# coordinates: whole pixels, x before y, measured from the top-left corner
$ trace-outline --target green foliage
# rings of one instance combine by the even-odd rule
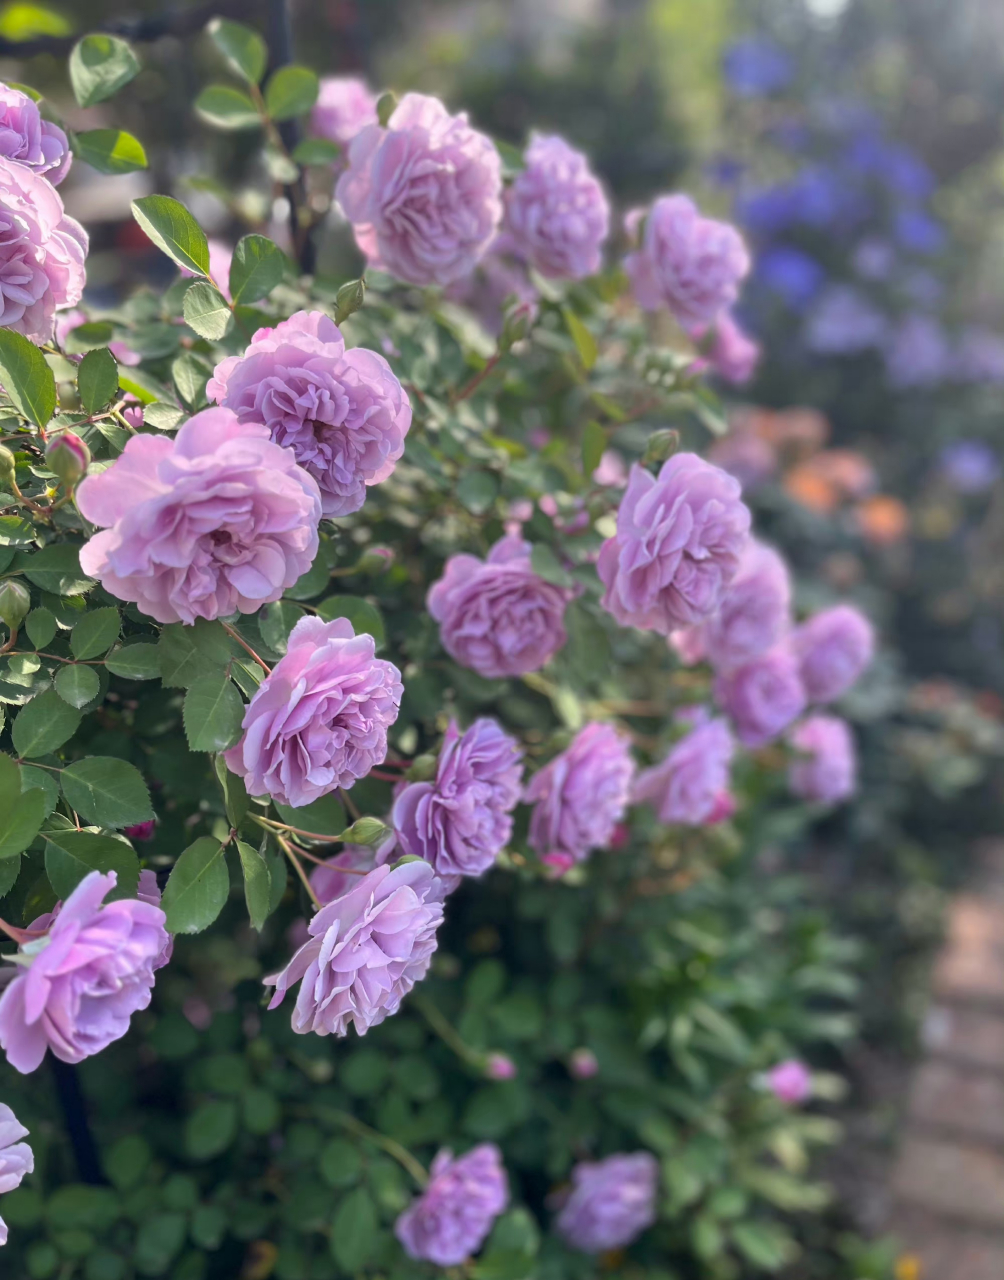
[[[82,160],[100,172],[108,174],[123,174],[147,168],[148,164],[146,153],[141,143],[130,133],[115,129],[97,129],[72,134],[73,152]]]
[[[264,96],[266,109],[270,118],[276,121],[283,121],[307,114],[315,104],[319,90],[319,81],[315,72],[303,66],[285,66],[277,69],[266,83]]]
[[[168,196],[154,195],[132,201],[133,216],[148,238],[179,266],[202,276],[209,275],[208,243],[204,232],[186,208],[178,201]]]
[[[57,405],[55,379],[40,350],[22,335],[4,327],[0,332],[0,381],[18,413],[38,427],[46,427]]]
[[[69,58],[69,73],[71,85],[79,107],[89,107],[111,98],[140,72],[140,63],[126,41],[114,36],[102,33],[87,35],[74,46]]]
[[[244,236],[236,245],[231,262],[229,277],[229,289],[234,305],[253,303],[267,297],[280,282],[287,267],[286,257],[278,247],[266,237],[254,234]]]
[[[215,17],[208,23],[207,32],[233,72],[251,84],[257,84],[261,79],[266,68],[268,53],[265,43],[255,30],[241,23]]]

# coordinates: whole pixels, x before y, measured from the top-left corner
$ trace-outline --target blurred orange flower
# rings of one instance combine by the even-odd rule
[[[866,539],[876,545],[890,545],[902,539],[909,532],[910,518],[908,510],[900,500],[889,495],[877,494],[859,503],[856,508],[856,517],[859,528]]]

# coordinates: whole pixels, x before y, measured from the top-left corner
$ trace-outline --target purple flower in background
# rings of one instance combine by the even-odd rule
[[[738,323],[730,313],[724,313],[716,322],[714,338],[708,358],[713,371],[726,381],[735,385],[741,385],[749,381],[755,372],[761,356],[761,347]]]
[[[951,354],[947,338],[940,323],[932,317],[914,312],[905,318],[893,333],[886,351],[886,374],[889,385],[895,389],[929,388],[945,380],[951,373]]]
[[[21,163],[0,157],[0,327],[11,328],[38,344],[52,341],[56,309],[76,306],[83,294],[88,237],[78,222],[66,215],[59,195],[47,179]]]
[[[209,273],[222,294],[228,301],[232,301],[229,289],[229,276],[233,253],[233,247],[225,241],[212,237],[208,239],[209,263]],[[192,277],[196,274],[186,268],[181,267],[181,275],[185,277]]]
[[[541,856],[554,853],[565,854],[574,861],[582,861],[592,849],[607,847],[617,825],[623,816],[630,798],[634,767],[627,738],[611,725],[596,722],[585,725],[565,750],[534,775],[526,789],[524,800],[534,805],[527,843]]]
[[[600,462],[592,474],[592,479],[595,484],[605,487],[620,488],[626,488],[628,480],[628,472],[622,455],[614,449],[607,449],[602,453]]]
[[[797,659],[783,643],[739,667],[718,676],[714,686],[715,698],[732,719],[741,742],[750,747],[761,746],[775,738],[805,710],[807,698]]]
[[[410,400],[384,357],[366,348],[347,349],[336,323],[321,312],[300,311],[273,328],[259,328],[242,356],[230,356],[217,365],[206,394],[235,413],[242,422],[265,423],[275,443],[292,450],[297,462],[317,481],[325,517],[348,515],[364,506],[366,487],[387,479],[402,455],[412,416]]]
[[[509,1196],[506,1176],[498,1146],[485,1142],[458,1159],[448,1150],[440,1151],[433,1162],[428,1186],[397,1219],[394,1232],[410,1258],[428,1261],[440,1267],[458,1266],[481,1248],[496,1219],[507,1207]]]
[[[734,751],[733,737],[724,718],[708,719],[702,715],[691,730],[674,745],[663,761],[641,773],[634,788],[633,799],[637,802],[650,802],[662,822],[701,826],[714,821],[729,787],[729,767]]]
[[[739,481],[692,453],[680,453],[665,461],[657,478],[639,465],[634,465],[617,516],[617,533],[603,544],[596,567],[606,589],[601,604],[622,624],[667,635],[675,629],[702,621],[716,610],[737,569],[749,535],[750,511],[741,501]]]
[[[684,194],[660,196],[648,210],[636,209],[628,214],[624,223],[629,236],[639,244],[624,260],[636,302],[646,311],[667,307],[685,328],[708,326],[737,301],[740,283],[749,271],[750,258],[739,232],[730,224],[703,217],[692,200]]]
[[[86,478],[77,491],[77,505],[87,520],[105,529],[91,537],[80,550],[81,567],[117,599],[136,602],[142,611],[163,623],[213,619],[237,612],[250,613],[281,596],[311,566],[317,551],[321,500],[315,480],[297,465],[292,453],[270,442],[266,426],[242,422],[228,409],[214,408],[196,414],[171,438],[141,433],[130,438],[122,454],[103,472]]]
[[[18,1120],[9,1106],[0,1102],[0,1194],[12,1191],[20,1184],[26,1174],[31,1173],[35,1167],[33,1153],[28,1144],[19,1140],[28,1136],[28,1130]],[[0,1217],[0,1246],[7,1244],[8,1234],[6,1223]]]
[[[770,649],[786,632],[790,623],[791,586],[786,562],[776,550],[751,538],[743,554],[735,577],[724,595],[719,609],[702,627],[703,647],[710,662],[720,671],[734,668]]]
[[[776,235],[798,221],[799,214],[797,196],[790,184],[782,183],[772,186],[749,190],[738,198],[736,205],[736,217],[748,231],[757,236],[766,237]]]
[[[291,985],[301,982],[292,1019],[294,1032],[346,1036],[351,1023],[360,1036],[398,1010],[405,995],[426,975],[437,944],[436,932],[443,919],[443,886],[428,863],[413,861],[396,867],[378,866],[342,895],[321,908],[308,923],[309,937],[281,972],[263,980],[276,989],[268,1008],[278,1007]]]
[[[492,1052],[487,1055],[485,1066],[485,1074],[487,1078],[497,1082],[508,1081],[516,1078],[518,1074],[518,1068],[511,1058],[501,1052]]]
[[[856,786],[856,757],[853,736],[847,723],[840,718],[819,714],[809,717],[796,726],[789,735],[790,744],[798,754],[789,769],[789,784],[793,793],[804,799],[832,804],[852,796]]]
[[[501,161],[491,140],[470,126],[465,112],[452,117],[438,99],[421,94],[409,93],[404,96],[384,128],[374,123],[363,128],[349,144],[348,167],[338,181],[336,196],[353,227],[358,245],[373,266],[387,271],[410,284],[446,284],[468,274],[488,248],[502,217]]]
[[[953,375],[965,381],[1004,384],[1004,337],[988,329],[978,326],[969,326],[963,332],[958,343],[953,366]]]
[[[512,251],[507,233],[500,233],[472,273],[450,285],[445,292],[448,297],[463,304],[473,311],[487,332],[497,335],[501,332],[505,318],[507,303],[514,303],[533,319],[537,315],[538,290],[530,281],[526,264],[517,258]]]
[[[780,297],[793,309],[799,310],[808,304],[818,291],[825,277],[825,272],[819,263],[803,251],[784,245],[779,245],[767,249],[757,257],[755,268],[755,280]]]
[[[54,339],[57,345],[64,350],[70,333],[79,326],[89,323],[89,317],[81,310],[76,307],[56,313],[54,329]],[[141,362],[142,356],[130,348],[123,340],[113,340],[107,344],[109,350],[115,358],[119,365],[136,366]],[[78,361],[82,359],[82,355],[70,355],[71,359]]]
[[[162,894],[157,881],[156,873],[151,869],[145,869],[140,871],[136,895],[137,900],[157,908],[161,907]],[[166,965],[173,956],[174,938],[172,934],[165,934],[165,940],[152,965],[155,972]],[[130,829],[126,828],[124,834],[128,834]]]
[[[243,778],[250,795],[268,795],[283,804],[301,808],[338,787],[348,788],[386,758],[388,729],[397,719],[403,690],[400,673],[394,663],[376,658],[373,637],[365,633],[355,636],[352,624],[345,617],[326,622],[309,615],[299,620],[287,640],[287,651],[257,689],[245,711],[241,742],[224,753],[229,770]]]
[[[736,430],[729,435],[714,442],[708,452],[708,461],[719,467],[737,479],[745,493],[752,493],[775,473],[778,467],[778,457],[773,445],[751,431]]]
[[[790,55],[774,41],[767,37],[753,35],[736,40],[726,51],[723,60],[723,68],[726,81],[734,93],[742,97],[758,97],[772,94],[786,87],[794,77],[794,66]]]
[[[898,243],[908,251],[925,255],[935,254],[944,247],[946,240],[946,233],[942,224],[922,209],[916,207],[906,206],[896,211],[893,220],[893,233]]]
[[[453,659],[489,679],[538,671],[565,644],[567,637],[563,623],[564,609],[575,592],[549,583],[534,572],[531,562],[531,544],[509,534],[494,544],[484,561],[464,553],[448,558],[441,578],[430,588],[427,598],[428,611],[439,624],[442,643]]]
[[[97,1053],[127,1033],[132,1014],[149,1006],[157,963],[168,943],[163,910],[135,898],[104,902],[118,881],[115,873],[88,872],[64,903],[29,926],[30,931],[45,930],[44,935],[18,947],[18,969],[0,997],[0,1042],[12,1066],[24,1075],[37,1069],[49,1047],[58,1059],[73,1064]]]
[[[428,861],[451,887],[463,876],[479,876],[489,869],[512,835],[512,812],[520,798],[522,754],[519,744],[492,719],[479,718],[462,734],[452,720],[444,737],[434,781],[408,783],[398,793],[391,816],[402,852]]]
[[[389,862],[397,846],[396,837],[393,833],[375,849],[365,846],[346,844],[339,854],[326,858],[323,863],[314,866],[309,877],[311,886],[321,904],[326,904],[343,895],[357,884],[361,877],[353,872],[368,872]],[[304,936],[307,928],[304,923]]]
[[[44,174],[53,185],[57,185],[65,178],[72,162],[72,155],[66,135],[62,129],[41,117],[38,106],[27,94],[0,82],[0,156],[19,163],[40,175]]]
[[[874,654],[874,631],[868,619],[854,606],[838,605],[815,614],[791,633],[791,645],[798,662],[802,680],[809,701],[815,703],[829,703],[846,693],[869,665]]]
[[[795,1059],[788,1059],[774,1066],[766,1075],[765,1079],[768,1089],[781,1101],[788,1105],[797,1105],[811,1096],[812,1088],[811,1074],[805,1064]]]
[[[321,78],[317,100],[311,112],[310,123],[310,134],[329,140],[344,149],[364,127],[378,123],[376,97],[364,80],[359,78],[334,76]]]
[[[875,237],[868,237],[859,242],[853,251],[852,264],[855,271],[861,278],[873,281],[880,281],[888,279],[895,264],[895,252],[892,245],[886,241]]]
[[[888,321],[854,286],[832,285],[820,296],[807,321],[805,332],[806,343],[812,351],[822,355],[852,355],[883,344],[888,331]]]
[[[586,158],[560,137],[532,134],[524,156],[525,167],[514,179],[505,196],[504,227],[516,251],[546,277],[580,279],[595,273],[601,265],[601,250],[609,230],[610,208],[602,187],[589,168]]]
[[[980,493],[992,487],[1000,477],[1001,467],[999,458],[988,444],[979,440],[960,440],[945,446],[939,456],[939,470],[951,487],[964,494]]]
[[[579,1047],[571,1052],[568,1065],[570,1073],[575,1079],[582,1080],[591,1079],[599,1073],[599,1062],[594,1052],[586,1047]]]
[[[572,1189],[556,1220],[557,1230],[572,1247],[588,1253],[599,1253],[627,1246],[655,1221],[659,1171],[657,1160],[648,1151],[630,1154],[617,1154],[598,1162],[581,1162],[574,1167],[571,1175]]]

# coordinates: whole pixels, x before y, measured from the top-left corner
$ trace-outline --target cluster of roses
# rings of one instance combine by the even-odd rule
[[[387,478],[402,455],[412,416],[407,394],[382,355],[346,348],[336,323],[320,312],[301,312],[255,334],[245,353],[220,362],[206,390],[218,406],[193,415],[173,437],[137,432],[114,464],[85,478],[76,493],[79,511],[97,530],[80,551],[81,568],[111,593],[163,624],[225,618],[276,601],[313,564],[320,520],[360,510],[368,487]],[[732,734],[725,720],[696,709],[688,732],[662,763],[636,777],[627,737],[611,724],[590,723],[523,787],[520,745],[490,718],[446,731],[434,777],[397,786],[391,815],[392,837],[377,851],[349,847],[313,874],[319,907],[289,965],[265,981],[274,987],[273,1008],[299,982],[292,1024],[299,1033],[362,1034],[391,1014],[429,969],[446,897],[464,877],[484,874],[508,842],[520,799],[533,804],[528,843],[556,874],[610,843],[631,799],[652,801],[664,820],[704,825],[728,814]],[[691,453],[667,460],[657,478],[636,464],[597,564],[605,607],[620,624],[663,634],[692,657],[707,656],[717,672],[715,695],[746,745],[766,743],[787,728],[808,704],[838,697],[868,661],[872,634],[860,614],[839,608],[792,628],[786,572],[777,554],[749,540],[750,515],[734,478]],[[491,250],[553,276],[578,278],[597,270],[610,219],[606,198],[582,157],[557,138],[534,138],[523,169],[503,196],[499,158],[491,142],[432,98],[407,94],[383,128],[363,87],[327,83],[318,110],[332,130],[354,130],[336,193],[368,258],[409,283],[446,285],[468,275]],[[132,1014],[148,1005],[155,974],[171,950],[155,878],[145,871],[135,897],[106,903],[117,877],[92,871],[54,912],[17,931],[17,967],[0,998],[0,1042],[14,1068],[29,1073],[49,1049],[64,1062],[79,1062],[124,1034]],[[403,692],[401,672],[347,622],[307,616],[295,624],[284,655],[258,687],[244,713],[242,738],[224,757],[252,793],[298,808],[361,779],[384,760]],[[444,646],[457,662],[487,677],[521,676],[541,669],[566,641],[563,614],[572,594],[535,573],[529,544],[512,530],[484,558],[453,555],[427,597]],[[625,264],[642,307],[667,306],[690,332],[724,334],[749,259],[734,228],[702,218],[686,196],[666,196],[628,222],[637,243]],[[397,1234],[410,1254],[446,1265],[458,1263],[479,1247],[508,1196],[498,1149],[484,1145],[458,1160],[441,1152],[425,1192],[400,1218]],[[658,1164],[643,1151],[577,1166],[557,1223],[569,1242],[592,1252],[624,1245],[654,1220]],[[815,716],[795,730],[792,783],[803,794],[832,800],[850,787],[850,740],[835,748],[837,721]],[[15,1185],[32,1162],[14,1117],[0,1117],[0,1191]]]

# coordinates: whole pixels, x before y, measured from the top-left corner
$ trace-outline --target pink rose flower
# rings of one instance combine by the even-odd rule
[[[723,379],[735,385],[745,384],[753,377],[762,354],[760,345],[746,333],[730,313],[720,314],[716,323],[714,337],[709,356],[710,367]]]
[[[20,1184],[26,1174],[31,1173],[34,1168],[33,1152],[29,1146],[19,1140],[28,1136],[28,1131],[18,1120],[9,1106],[0,1102],[0,1194],[12,1191]],[[0,1217],[0,1246],[7,1244],[8,1230],[5,1222]]]
[[[312,135],[326,139],[344,149],[365,126],[378,124],[376,96],[363,79],[355,77],[334,76],[321,78],[317,101],[311,113],[310,128]]]
[[[136,896],[137,900],[157,908],[161,907],[162,894],[157,881],[156,873],[151,869],[144,869],[140,871]],[[169,962],[173,955],[174,937],[168,933],[165,937],[164,943],[153,962],[152,966],[155,971],[163,967]],[[130,828],[125,828],[125,834],[129,834]],[[152,823],[144,825],[155,825]]]
[[[349,144],[348,167],[338,181],[336,196],[353,228],[360,248],[372,264],[413,285],[447,284],[470,273],[493,239],[502,215],[501,164],[492,140],[470,127],[465,112],[452,117],[438,99],[411,92],[404,96],[384,128],[377,124],[366,125]]]
[[[506,193],[504,227],[516,252],[545,276],[578,280],[595,273],[602,263],[602,246],[608,235],[610,210],[603,188],[589,168],[586,158],[559,136],[533,134],[524,155],[525,168],[517,174]]]
[[[818,612],[792,632],[791,643],[799,662],[801,675],[810,702],[825,703],[833,701],[848,691],[870,664],[874,653],[874,632],[870,622],[858,609],[849,605],[840,605]]]
[[[831,804],[844,800],[854,794],[856,783],[856,756],[853,736],[846,721],[832,716],[817,714],[804,720],[792,730],[789,740],[797,755],[789,769],[789,784],[793,792],[801,798]]]
[[[811,1075],[805,1064],[795,1059],[788,1059],[774,1066],[766,1075],[766,1082],[769,1089],[778,1099],[788,1105],[797,1105],[811,1097],[812,1087]]]
[[[392,835],[376,848],[346,844],[340,853],[327,858],[320,864],[314,866],[309,877],[311,886],[321,904],[325,904],[346,893],[358,883],[361,877],[356,872],[366,873],[378,866],[385,865],[394,853],[397,844],[396,835]]]
[[[275,443],[292,450],[297,462],[317,481],[325,517],[349,515],[363,507],[366,488],[388,478],[401,456],[412,416],[409,399],[384,357],[363,347],[347,350],[337,324],[322,313],[301,311],[272,328],[259,328],[242,356],[230,356],[217,365],[206,394],[237,415],[242,422],[265,423]]]
[[[79,552],[82,569],[118,599],[130,601],[161,623],[185,622],[256,611],[262,604],[276,600],[310,567],[317,552],[321,503],[316,481],[297,465],[291,452],[270,442],[266,426],[240,422],[232,411],[215,407],[196,414],[183,425],[174,438],[142,434],[131,437],[119,458],[101,474],[88,476],[77,490],[77,506],[88,521],[105,528],[87,541]]]
[[[540,855],[563,854],[576,862],[584,860],[590,851],[607,847],[630,799],[634,767],[628,740],[613,725],[593,722],[586,725],[566,749],[535,774],[526,788],[524,800],[534,805],[529,827],[528,844]]]
[[[731,717],[740,741],[751,747],[761,746],[773,740],[804,711],[807,699],[797,660],[789,648],[782,644],[730,671],[719,675],[714,684],[715,698]]]
[[[749,533],[751,514],[740,498],[740,486],[734,478],[692,453],[680,453],[665,461],[657,478],[637,464],[633,466],[617,518],[617,533],[603,544],[596,568],[606,589],[601,604],[622,624],[667,635],[677,628],[701,622],[717,609],[739,566]]]
[[[85,876],[64,903],[29,926],[29,931],[44,930],[44,934],[18,946],[18,971],[0,997],[0,1042],[13,1068],[27,1075],[39,1066],[48,1047],[62,1061],[75,1063],[95,1054],[126,1034],[132,1014],[149,1006],[156,967],[168,943],[164,913],[156,906],[137,900],[103,901],[118,881],[115,873],[92,872]]]
[[[703,217],[689,196],[679,194],[659,197],[649,210],[633,210],[624,221],[629,235],[636,240],[643,221],[639,246],[623,261],[638,305],[647,311],[667,307],[687,330],[710,325],[736,303],[740,283],[750,269],[750,258],[739,232],[732,225]]]
[[[263,980],[276,989],[268,1008],[278,1007],[291,985],[301,982],[292,1019],[295,1033],[345,1036],[352,1024],[360,1036],[398,1010],[405,995],[426,975],[437,944],[436,932],[443,919],[443,887],[428,863],[412,860],[394,868],[379,866],[333,901],[321,907],[308,924],[309,939],[300,947],[284,970]]]
[[[77,221],[66,215],[59,195],[47,179],[21,163],[0,157],[0,327],[11,328],[37,343],[47,343],[53,339],[56,309],[75,306],[80,301],[85,283],[85,263],[89,237]]]
[[[592,474],[592,479],[595,484],[605,487],[620,488],[626,488],[628,481],[628,473],[622,455],[615,450],[610,449],[603,451],[599,464]]]
[[[508,1205],[508,1188],[500,1150],[492,1143],[483,1143],[457,1159],[448,1149],[440,1151],[433,1162],[428,1186],[397,1219],[394,1232],[410,1258],[432,1262],[439,1267],[459,1266],[480,1249],[498,1216]]]
[[[539,671],[566,642],[567,636],[563,623],[564,609],[575,592],[549,583],[535,573],[531,563],[531,544],[509,534],[494,544],[484,561],[464,553],[448,558],[442,578],[432,585],[427,595],[427,609],[439,624],[443,646],[458,663],[489,679]]]
[[[258,687],[244,713],[242,740],[224,754],[229,770],[242,777],[251,796],[268,795],[283,804],[301,808],[339,787],[348,788],[386,758],[388,728],[397,720],[403,689],[399,670],[393,663],[375,658],[374,637],[364,633],[356,636],[351,623],[343,617],[327,623],[309,615],[299,620],[287,640],[287,652]]]
[[[695,826],[708,825],[720,819],[724,798],[728,796],[730,762],[734,752],[733,737],[725,720],[699,717],[696,726],[674,745],[662,762],[645,770],[639,775],[633,794],[634,801],[651,803],[661,821]]]
[[[58,185],[68,172],[72,162],[72,155],[66,135],[59,126],[41,117],[38,106],[26,93],[0,82],[0,156],[19,163],[40,175],[44,174],[52,185]]]
[[[718,611],[701,627],[703,648],[709,661],[720,671],[732,669],[765,652],[785,636],[790,624],[791,586],[786,563],[775,550],[751,538],[744,552],[736,575],[725,593]]]

